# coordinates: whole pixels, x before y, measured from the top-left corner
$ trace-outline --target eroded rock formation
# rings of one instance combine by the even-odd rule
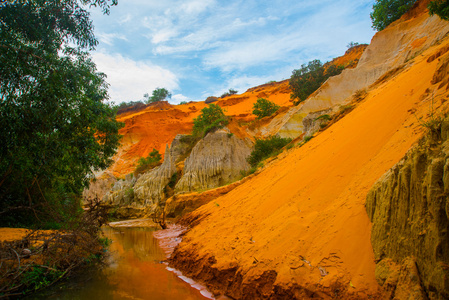
[[[125,180],[117,180],[111,189],[103,198],[103,202],[110,205],[119,206],[123,206],[132,205],[134,201],[134,192],[133,187],[137,179],[133,177],[131,173],[125,177]]]
[[[176,167],[170,154],[169,148],[167,144],[166,148],[164,161],[161,166],[157,167],[142,175],[136,182],[134,186],[134,200],[138,206],[154,208],[155,209],[166,197],[164,190],[169,183],[172,177],[176,172]]]
[[[174,163],[176,163],[182,160],[191,148],[188,141],[184,140],[189,138],[189,135],[182,134],[178,134],[171,143],[170,152],[171,157]]]
[[[373,223],[371,239],[376,260],[379,260],[376,267],[376,279],[389,293],[389,298],[402,299],[434,299],[449,299],[449,200],[448,196],[449,190],[449,118],[443,122],[441,131],[435,131],[416,146],[397,164],[380,178],[367,195],[366,207],[370,219]]]
[[[177,184],[175,188],[176,193],[209,189],[218,187],[232,182],[242,177],[242,172],[248,171],[250,167],[246,159],[250,154],[252,150],[252,142],[239,139],[226,128],[208,134],[196,144],[188,158],[186,159],[182,177]]]
[[[357,91],[366,89],[393,70],[397,71],[412,63],[414,58],[421,53],[445,37],[449,30],[449,22],[440,19],[435,15],[429,18],[426,6],[429,1],[418,1],[409,13],[405,14],[402,18],[376,34],[362,55],[356,68],[344,70],[341,74],[330,78],[314,93],[305,101],[292,109],[288,114],[275,118],[269,126],[279,128],[278,133],[281,137],[295,138],[303,134],[306,130],[303,120],[309,113],[330,108],[337,110],[339,105],[343,105],[351,101],[351,96]]]

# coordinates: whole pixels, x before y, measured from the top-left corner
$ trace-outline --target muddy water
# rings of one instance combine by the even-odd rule
[[[110,248],[111,253],[106,267],[93,273],[87,273],[81,278],[73,280],[74,282],[67,283],[62,286],[57,287],[58,291],[53,291],[51,295],[44,295],[48,299],[90,299],[94,300],[111,299],[150,299],[154,300],[173,299],[200,300],[208,299],[201,295],[199,290],[193,288],[175,273],[168,270],[166,265],[162,261],[167,258],[153,235],[155,228],[108,228],[104,229],[105,236],[112,240]]]

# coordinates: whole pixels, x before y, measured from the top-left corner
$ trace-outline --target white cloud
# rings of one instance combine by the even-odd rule
[[[122,25],[131,21],[132,21],[133,18],[131,14],[130,15],[129,13],[121,17],[120,18],[118,21],[119,24]]]
[[[111,102],[119,103],[125,101],[135,101],[143,99],[143,93],[150,93],[155,89],[159,87],[164,87],[171,91],[179,88],[177,76],[169,70],[163,68],[159,66],[154,65],[150,62],[146,61],[135,61],[118,54],[111,55],[100,52],[94,52],[92,55],[93,59],[96,64],[99,71],[104,73],[108,76],[107,81],[110,85],[109,93]]]
[[[280,80],[290,76],[293,69],[315,58],[324,61],[343,54],[349,42],[369,42],[372,35],[369,13],[375,0],[315,0],[291,0],[251,1],[235,0],[224,1],[212,0],[128,0],[118,6],[111,8],[111,16],[103,16],[100,11],[93,15],[99,20],[94,20],[101,46],[110,53],[122,53],[101,58],[105,63],[98,68],[108,73],[112,98],[120,100],[139,100],[145,92],[151,93],[155,87],[165,87],[171,91],[176,91],[173,101],[184,101],[184,95],[196,100],[234,88],[242,92],[249,87],[272,80]],[[170,66],[162,69],[156,65]],[[96,54],[96,60],[100,59],[101,54]],[[124,92],[118,92],[122,86]],[[176,70],[176,74],[169,70]]]
[[[181,94],[176,94],[172,96],[170,100],[169,98],[169,102],[173,104],[180,104],[182,102],[187,102],[191,100],[187,97]]]
[[[108,45],[111,46],[114,44],[114,40],[117,39],[124,40],[122,41],[127,41],[127,40],[126,36],[122,34],[112,33],[111,34],[105,33],[98,33],[97,35],[100,42]]]

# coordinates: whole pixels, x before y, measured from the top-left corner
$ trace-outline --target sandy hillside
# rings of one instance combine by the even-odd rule
[[[207,106],[204,101],[200,101],[176,106],[165,103],[156,103],[138,111],[129,111],[118,116],[117,120],[126,124],[119,132],[123,135],[122,144],[117,154],[114,158],[115,162],[110,169],[115,177],[121,177],[132,172],[138,159],[147,156],[155,147],[162,155],[165,151],[165,145],[170,144],[177,134],[190,134],[193,126],[193,119],[198,116],[203,108]],[[250,122],[256,118],[252,113],[254,103],[260,98],[265,98],[283,107],[291,107],[290,90],[288,80],[273,82],[252,88],[241,94],[229,96],[214,102],[222,107],[226,115],[233,117],[234,121]],[[358,61],[366,46],[358,46],[348,51],[342,56],[331,62],[337,65],[347,65]],[[235,128],[238,132],[240,129]]]
[[[417,118],[427,118],[431,106],[438,114],[446,109],[447,91],[446,84],[430,84],[443,56],[447,60],[449,43],[448,39],[435,46],[413,58],[404,69],[395,76],[384,78],[351,113],[301,147],[293,149],[254,178],[225,195],[198,209],[191,218],[203,219],[185,237],[174,259],[175,265],[191,276],[206,281],[216,293],[226,293],[239,298],[242,287],[255,296],[269,295],[273,286],[280,291],[297,286],[312,291],[325,291],[329,297],[336,288],[336,282],[353,297],[362,298],[375,293],[378,287],[374,275],[375,264],[370,238],[371,226],[364,205],[367,192],[378,178],[400,160],[422,134],[424,130]],[[240,289],[232,285],[240,281]],[[321,276],[324,269],[328,276]]]

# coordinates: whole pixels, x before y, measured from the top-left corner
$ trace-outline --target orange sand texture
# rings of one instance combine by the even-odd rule
[[[4,241],[9,242],[22,239],[22,238],[26,236],[29,230],[21,228],[0,228],[0,242]]]
[[[188,254],[192,261],[205,261],[201,258],[216,257],[214,268],[224,270],[236,265],[244,276],[243,281],[259,276],[266,270],[277,271],[276,285],[298,284],[312,290],[325,289],[338,280],[357,298],[375,293],[378,288],[374,275],[375,268],[374,257],[370,241],[370,224],[364,205],[367,192],[379,177],[400,160],[424,132],[416,118],[426,117],[431,107],[432,91],[438,88],[430,83],[438,65],[438,59],[427,62],[428,57],[447,46],[447,42],[432,48],[415,58],[415,64],[376,88],[351,113],[300,148],[294,148],[252,179],[225,195],[198,209],[192,214],[205,217],[200,224],[189,231],[180,245],[179,253]],[[445,88],[435,92],[434,109],[439,112],[443,111],[442,99],[448,95]],[[322,277],[318,267],[324,268],[329,275]],[[304,263],[304,259],[310,262],[312,269]]]

